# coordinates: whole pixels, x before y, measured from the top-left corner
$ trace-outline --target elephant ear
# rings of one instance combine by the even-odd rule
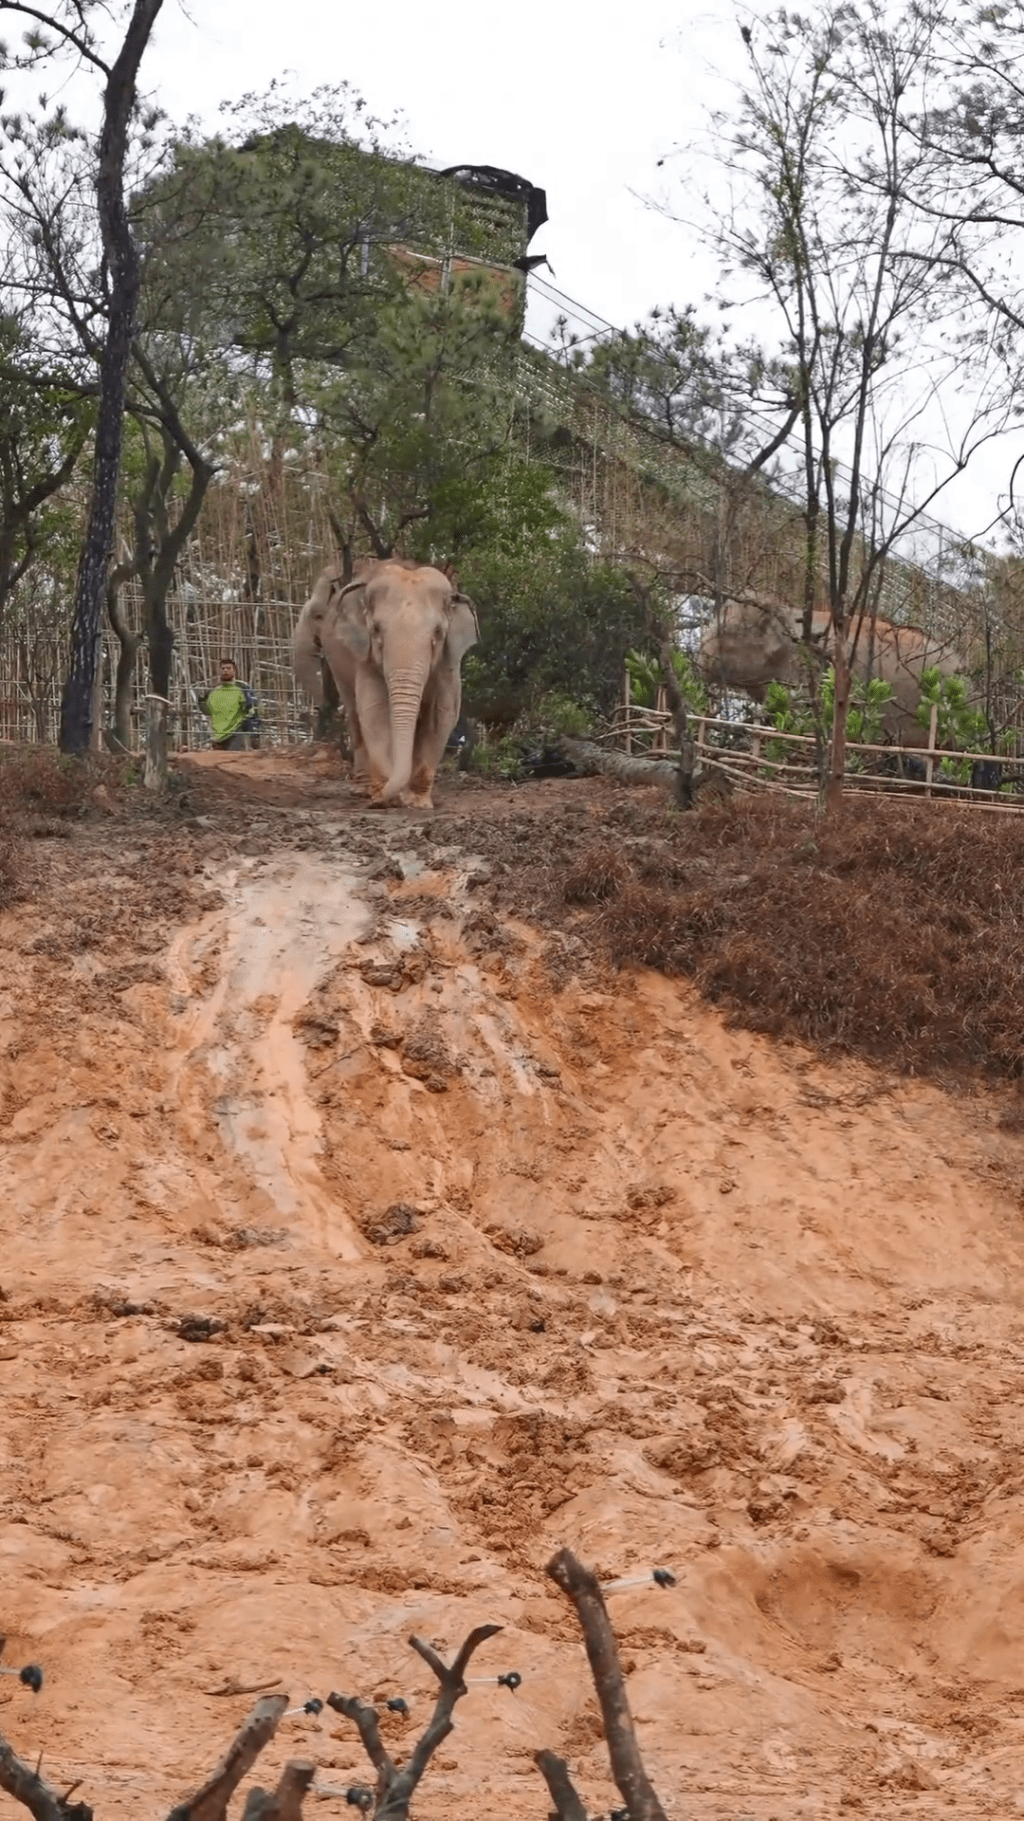
[[[449,627],[446,640],[446,649],[452,664],[459,665],[464,655],[479,640],[479,628],[475,608],[468,596],[456,592],[452,597]]]
[[[340,639],[358,661],[365,661],[369,658],[370,646],[369,633],[366,618],[365,581],[351,582],[334,593],[332,600],[335,609],[334,629]]]

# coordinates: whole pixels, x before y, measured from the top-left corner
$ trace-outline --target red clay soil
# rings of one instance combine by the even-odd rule
[[[427,1715],[432,1679],[406,1643],[414,1630],[450,1652],[478,1622],[505,1626],[474,1662],[478,1677],[518,1670],[520,1690],[474,1685],[417,1799],[419,1815],[545,1817],[550,1803],[531,1756],[542,1745],[566,1754],[591,1813],[616,1805],[578,1631],[542,1565],[565,1542],[609,1579],[669,1566],[677,1583],[609,1595],[647,1764],[670,1817],[1011,1816],[1022,1784],[1024,1154],[1001,1090],[949,1091],[726,1025],[685,980],[609,965],[591,928],[615,894],[566,905],[560,817],[581,815],[613,847],[623,795],[600,782],[491,790],[447,780],[432,818],[370,812],[327,758],[306,754],[192,760],[159,812],[110,782],[82,816],[43,818],[23,864],[22,897],[0,915],[0,1374],[0,1622],[7,1664],[43,1663],[43,1693],[0,1679],[0,1733],[104,1817],[159,1816],[197,1787],[255,1697],[216,1691],[277,1681],[296,1704],[331,1690],[409,1702],[410,1717],[384,1711],[387,1743],[398,1751]],[[286,1719],[254,1775],[267,1785],[288,1757],[314,1758],[325,1804],[370,1774],[351,1725],[330,1713]]]

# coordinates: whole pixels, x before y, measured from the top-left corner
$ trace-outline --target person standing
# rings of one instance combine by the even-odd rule
[[[220,662],[220,683],[198,697],[199,710],[210,719],[213,747],[219,750],[245,750],[248,746],[258,744],[259,724],[256,693],[250,686],[238,680],[236,666],[233,660],[226,658]]]

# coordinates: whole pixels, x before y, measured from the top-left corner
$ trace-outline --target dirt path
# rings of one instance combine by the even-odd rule
[[[1020,1787],[1021,1428],[1024,1156],[989,1104],[814,1061],[726,1028],[684,987],[657,978],[555,972],[547,936],[495,912],[472,843],[472,797],[430,819],[371,818],[330,774],[316,780],[318,820],[286,800],[310,774],[253,764],[218,771],[198,818],[172,834],[114,818],[42,844],[34,900],[3,917],[0,1328],[0,1620],[8,1662],[43,1661],[42,1696],[0,1682],[0,1729],[108,1816],[162,1814],[198,1782],[251,1702],[207,1691],[281,1677],[295,1702],[331,1689],[408,1699],[413,1719],[387,1715],[392,1745],[424,1718],[430,1680],[405,1643],[412,1629],[451,1649],[474,1623],[503,1623],[478,1672],[520,1671],[522,1689],[474,1688],[418,1806],[446,1820],[471,1805],[527,1818],[548,1811],[530,1753],[545,1744],[567,1753],[592,1813],[615,1804],[579,1641],[540,1571],[555,1546],[569,1541],[608,1578],[670,1565],[678,1583],[613,1596],[634,1711],[670,1816],[1009,1815]],[[287,1721],[259,1773],[308,1754],[331,1789],[367,1776],[351,1731],[335,1717]]]

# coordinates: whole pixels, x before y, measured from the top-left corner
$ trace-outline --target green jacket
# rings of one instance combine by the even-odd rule
[[[201,710],[210,718],[212,726],[212,736],[215,742],[226,741],[252,717],[256,703],[255,693],[246,685],[234,681],[226,684],[219,684],[200,699]]]

